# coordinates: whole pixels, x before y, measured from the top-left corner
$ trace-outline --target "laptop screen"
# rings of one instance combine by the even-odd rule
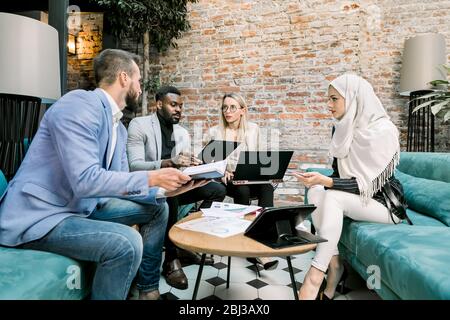
[[[203,149],[197,157],[205,163],[209,163],[214,162],[225,160],[238,146],[240,142],[229,141],[217,140],[211,140]]]
[[[290,162],[293,152],[294,151],[244,151],[240,153],[239,160],[234,175],[233,180],[263,181],[268,180],[282,180]]]

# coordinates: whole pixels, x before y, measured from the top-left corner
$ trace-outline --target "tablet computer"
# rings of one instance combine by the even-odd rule
[[[290,206],[266,208],[255,218],[250,226],[245,230],[244,235],[275,249],[307,244],[324,242],[328,240],[305,231],[295,229],[296,224],[305,219],[317,208],[313,205],[299,205],[297,206]]]

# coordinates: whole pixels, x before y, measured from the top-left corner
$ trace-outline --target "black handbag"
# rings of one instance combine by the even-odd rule
[[[403,189],[400,183],[395,183],[391,184],[389,181],[382,187],[382,193],[384,198],[392,220],[396,225],[393,215],[397,216],[401,220],[406,219],[409,225],[413,225],[406,212],[407,204],[405,199],[403,195]],[[395,189],[395,193],[393,189]]]

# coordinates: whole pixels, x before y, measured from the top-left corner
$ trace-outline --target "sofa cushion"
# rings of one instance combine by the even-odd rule
[[[405,192],[405,197],[409,207],[415,211],[432,217],[437,219],[448,226],[450,226],[450,183],[435,180],[431,180],[412,176],[397,170],[395,174],[402,184]]]
[[[346,220],[340,243],[357,256],[359,261],[367,267],[374,265],[380,268],[382,282],[386,285],[397,295],[403,299],[450,299],[450,278],[449,274],[450,252],[445,244],[450,243],[450,229],[446,227],[397,225],[385,225],[363,222],[354,222]]]
[[[400,162],[397,169],[407,174],[418,177],[450,183],[450,153],[415,152],[402,152],[400,158]]]
[[[76,299],[84,299],[90,291],[90,285],[92,277],[94,264],[81,263],[69,258],[59,255],[47,252],[13,248],[0,247],[0,299],[14,300],[19,299],[30,299],[34,300],[49,299],[61,299],[65,300]],[[77,275],[80,270],[79,289]]]
[[[407,210],[407,214],[409,218],[415,226],[434,226],[447,227],[445,224],[438,220],[430,216],[425,215],[417,212],[408,208]],[[408,223],[405,219],[403,222],[404,224],[408,224]]]

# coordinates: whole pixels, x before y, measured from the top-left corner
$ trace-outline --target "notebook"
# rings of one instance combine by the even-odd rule
[[[283,182],[283,178],[287,169],[294,151],[244,151],[240,153],[238,164],[237,164],[232,183],[236,185],[258,184],[275,183],[279,183]]]
[[[187,168],[183,170],[183,173],[190,176],[193,180],[204,179],[215,179],[223,177],[225,173],[226,169],[227,161],[223,159],[223,161],[214,162],[206,164],[196,166],[192,166]]]
[[[262,211],[253,221],[243,234],[274,249],[289,247],[306,244],[325,242],[327,240],[311,233],[306,231],[302,231],[295,228],[296,224],[305,219],[317,208],[313,205],[300,205],[296,206],[290,206],[267,208]]]
[[[217,140],[211,140],[203,149],[198,155],[198,159],[202,160],[204,163],[208,163],[220,161],[224,160],[239,146],[240,142],[229,141]]]

